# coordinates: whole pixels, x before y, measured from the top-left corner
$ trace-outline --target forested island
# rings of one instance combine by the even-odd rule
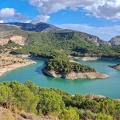
[[[47,120],[45,116],[49,116],[49,120],[55,120],[53,119],[60,120],[72,120],[70,119],[77,120],[86,120],[90,119],[95,120],[112,120],[114,119],[119,120],[120,114],[120,101],[111,99],[106,97],[96,96],[88,99],[88,95],[83,96],[79,94],[72,95],[68,93],[58,89],[50,88],[45,88],[36,86],[35,84],[29,81],[27,81],[23,84],[16,81],[10,82],[5,81],[7,82],[1,82],[0,84],[0,110],[6,111],[7,110],[1,108],[2,107],[6,108],[7,109],[12,112],[11,114],[7,111],[2,113],[1,115],[2,111],[0,111],[0,117],[1,119],[5,117],[12,118],[10,119],[14,120],[13,118],[19,117],[20,118],[18,119],[23,118],[23,120],[29,119],[32,120],[36,120],[35,118]]]
[[[61,53],[63,54],[60,54],[56,56],[47,63],[46,67],[42,69],[43,73],[49,76],[51,76],[56,78],[60,78],[60,77],[62,78],[74,80],[80,78],[94,79],[95,78],[106,78],[110,77],[108,75],[97,72],[94,68],[91,68],[85,65],[83,65],[73,61],[74,62],[70,62],[68,58],[65,54]]]

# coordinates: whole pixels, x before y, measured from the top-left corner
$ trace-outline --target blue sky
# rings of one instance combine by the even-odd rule
[[[33,23],[44,22],[58,26],[58,27],[72,29],[84,32],[95,35],[99,37],[104,40],[110,40],[112,36],[113,37],[120,35],[120,0],[0,0],[0,21],[1,23],[8,22],[31,22]]]

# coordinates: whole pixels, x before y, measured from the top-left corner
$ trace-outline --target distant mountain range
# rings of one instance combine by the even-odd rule
[[[120,36],[118,36],[111,38],[111,40],[107,42],[108,41],[103,41],[103,40],[96,36],[85,33],[78,31],[73,30],[65,29],[60,28],[53,25],[41,22],[36,24],[28,23],[23,23],[14,22],[10,23],[1,23],[0,26],[0,35],[2,34],[1,32],[5,31],[9,31],[19,29],[19,28],[26,31],[30,31],[41,32],[54,33],[58,32],[57,33],[61,32],[59,33],[64,32],[79,32],[83,34],[88,40],[92,41],[98,45],[104,44],[111,45],[120,45]]]

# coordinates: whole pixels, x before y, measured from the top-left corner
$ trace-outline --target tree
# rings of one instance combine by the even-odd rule
[[[69,107],[68,109],[64,109],[61,114],[60,116],[60,120],[79,120],[79,116],[76,108]]]

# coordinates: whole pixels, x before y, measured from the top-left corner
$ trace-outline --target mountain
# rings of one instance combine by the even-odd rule
[[[108,41],[105,41],[94,35],[93,35],[86,33],[85,33],[78,31],[67,29],[63,29],[53,25],[41,22],[36,24],[30,23],[22,23],[16,22],[12,22],[10,23],[0,23],[0,39],[3,38],[3,37],[8,39],[9,38],[13,36],[13,32],[15,32],[19,31],[20,34],[22,32],[22,36],[25,37],[27,37],[23,35],[25,34],[27,32],[38,32],[53,33],[63,33],[74,32],[81,33],[81,35],[84,35],[86,40],[94,42],[97,46],[102,45],[120,45],[120,36],[117,36],[110,39],[112,40]],[[27,31],[25,33],[22,31]],[[18,33],[17,34],[18,36]]]
[[[44,23],[42,22],[36,24],[28,23],[22,23],[14,22],[12,23],[8,23],[6,24],[12,25],[19,26],[22,30],[29,31],[44,32],[68,32],[69,30],[69,32],[73,30],[62,29],[53,25]]]
[[[120,45],[120,36],[118,36],[111,38],[112,39],[108,42],[112,45]]]
[[[0,26],[0,35],[1,33],[1,32],[5,31],[9,32],[7,31],[16,31],[20,30],[19,31],[21,30],[29,32],[32,31],[39,32],[54,33],[60,33],[71,32],[75,32],[80,33],[85,36],[86,39],[95,43],[97,44],[95,45],[107,44],[111,44],[107,42],[102,40],[96,36],[85,33],[78,31],[67,29],[63,29],[50,24],[45,23],[41,22],[36,24],[28,23],[21,23],[17,22],[13,22],[11,23],[1,23]],[[12,36],[11,34],[10,38]],[[6,35],[5,33],[4,35]],[[9,33],[10,35],[10,32]]]

